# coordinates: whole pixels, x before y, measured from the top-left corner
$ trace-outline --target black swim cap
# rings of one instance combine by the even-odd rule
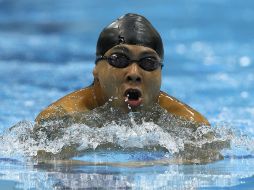
[[[154,49],[162,60],[164,55],[163,44],[160,35],[147,19],[141,15],[129,13],[123,16],[122,16],[105,28],[102,31],[97,42],[96,56],[101,56],[105,54],[108,50],[117,45],[121,44],[140,45]]]

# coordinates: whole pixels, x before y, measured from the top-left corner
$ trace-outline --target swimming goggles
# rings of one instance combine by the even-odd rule
[[[155,58],[151,57],[146,57],[142,58],[139,60],[132,60],[124,54],[116,53],[113,54],[109,56],[101,56],[97,57],[96,62],[96,63],[101,60],[107,60],[108,63],[112,66],[118,68],[124,68],[135,62],[136,63],[143,69],[147,71],[153,71],[157,69],[159,67],[163,68],[163,64],[160,61]]]

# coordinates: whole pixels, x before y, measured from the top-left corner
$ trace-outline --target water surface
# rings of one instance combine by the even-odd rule
[[[254,103],[251,96],[254,92],[253,84],[254,80],[253,55],[253,39],[254,2],[249,0],[245,1],[213,0],[191,2],[186,0],[176,1],[124,1],[120,2],[110,1],[105,2],[97,1],[55,1],[41,0],[37,1],[27,0],[20,1],[6,0],[0,0],[0,9],[0,133],[6,135],[0,150],[0,185],[6,189],[14,187],[23,189],[94,188],[153,189],[252,189],[254,180],[253,157],[253,141]],[[230,137],[232,149],[223,150],[224,160],[198,165],[194,164],[186,165],[179,164],[157,165],[142,167],[90,166],[82,165],[64,166],[59,164],[39,165],[28,161],[19,154],[34,153],[36,146],[32,142],[21,144],[18,137],[27,135],[37,114],[49,104],[68,93],[86,86],[92,83],[92,70],[94,66],[96,40],[102,28],[121,15],[129,12],[135,12],[145,15],[159,31],[163,39],[165,48],[165,56],[162,83],[162,89],[198,110],[206,116],[211,123],[214,130],[218,130],[223,138],[227,129],[232,130],[234,135]],[[135,151],[130,154],[116,150],[112,150],[106,153],[99,151],[78,159],[89,161],[93,160],[104,161],[135,161],[145,159],[159,159],[163,157],[160,151]],[[160,126],[150,123],[144,123],[138,126],[151,130],[144,134],[141,147],[147,143],[162,144],[172,151],[174,146],[163,139],[164,131],[160,131]],[[134,137],[139,137],[142,130],[130,131],[127,136],[122,136],[120,144],[138,142]],[[57,149],[67,141],[63,140],[43,148]],[[114,125],[109,125],[103,132],[96,130],[104,138],[107,131],[116,131]],[[11,132],[5,131],[16,124],[18,130]],[[66,136],[71,137],[71,132],[71,128],[66,131]],[[124,129],[130,128],[118,128],[120,135]],[[159,139],[158,133],[162,135]],[[180,142],[173,140],[169,142]],[[69,138],[69,142],[74,139]],[[155,130],[154,134],[151,129]]]

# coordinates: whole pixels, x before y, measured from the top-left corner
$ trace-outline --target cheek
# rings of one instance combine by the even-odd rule
[[[161,86],[161,76],[160,74],[156,74],[156,75],[147,76],[147,80],[145,82],[145,89],[147,97],[149,97],[149,99],[153,99],[157,97],[159,95]]]
[[[161,85],[161,81],[159,80],[151,80],[149,83],[149,89],[151,93],[152,94],[156,96],[159,92],[160,90]]]
[[[115,96],[119,90],[118,89],[120,86],[121,82],[119,74],[115,69],[106,69],[102,72],[101,73],[99,79],[101,86],[101,87],[105,93],[109,96]]]

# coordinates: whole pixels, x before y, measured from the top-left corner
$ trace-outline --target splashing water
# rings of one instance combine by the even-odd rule
[[[196,162],[209,162],[215,160],[221,159],[221,153],[227,156],[234,156],[236,148],[238,153],[253,154],[253,148],[249,145],[253,144],[253,139],[245,135],[240,135],[234,132],[231,128],[220,126],[213,127],[203,126],[199,126],[193,122],[187,121],[169,114],[157,105],[153,106],[152,111],[125,114],[115,109],[109,109],[109,104],[86,113],[77,113],[70,116],[66,116],[47,121],[39,125],[35,123],[27,121],[22,121],[4,132],[0,137],[0,151],[3,156],[17,156],[33,157],[38,156],[49,159],[53,158],[64,159],[82,155],[95,150],[113,150],[124,151],[147,150],[151,152],[161,151],[165,153],[164,157],[168,158],[175,157],[182,159],[193,160]],[[40,152],[48,153],[46,156]]]

